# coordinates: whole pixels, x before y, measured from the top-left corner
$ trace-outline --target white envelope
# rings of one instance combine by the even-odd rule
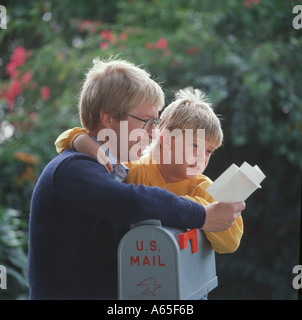
[[[257,188],[261,188],[260,183],[264,180],[265,176],[258,166],[256,165],[253,167],[246,162],[245,162],[239,167],[233,164],[214,181],[212,185],[205,190],[216,200],[222,202],[234,202],[245,201]]]

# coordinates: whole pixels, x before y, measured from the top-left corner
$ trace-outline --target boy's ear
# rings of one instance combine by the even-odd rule
[[[100,111],[100,122],[104,128],[111,128],[112,123],[112,119],[110,115],[111,114],[105,113],[102,111]]]

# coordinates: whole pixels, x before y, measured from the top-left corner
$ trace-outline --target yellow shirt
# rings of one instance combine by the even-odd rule
[[[60,136],[56,139],[55,144],[57,153],[61,153],[68,148],[73,149],[72,144],[75,138],[79,135],[84,134],[88,134],[86,130],[83,128],[79,127],[75,127],[71,129],[69,129],[60,134]]]
[[[177,182],[169,183],[165,182],[156,164],[149,163],[145,160],[141,159],[133,162],[125,163],[129,170],[125,183],[134,183],[137,185],[142,184],[146,186],[154,186],[163,188],[179,196],[181,196],[206,206],[211,203],[217,201],[209,195],[205,190],[212,182],[209,178],[202,174],[197,175],[194,179],[185,179]],[[235,221],[232,227],[224,231],[218,232],[205,232],[206,237],[210,242],[214,250],[218,253],[232,253],[238,249],[243,232],[243,221],[240,215]],[[77,127],[63,132],[57,139],[55,143],[57,152],[60,153],[68,148],[72,148],[72,141],[80,134],[87,133],[85,129]]]
[[[134,183],[137,185],[142,184],[146,186],[154,186],[163,188],[179,196],[181,196],[199,203],[204,206],[217,201],[209,195],[205,190],[212,182],[209,178],[202,174],[197,175],[194,179],[185,179],[177,182],[167,183],[164,180],[158,168],[157,164],[148,163],[147,164],[143,159],[124,164],[130,169],[125,181],[127,183]],[[240,215],[235,221],[232,227],[224,231],[218,232],[205,232],[206,237],[210,242],[214,250],[219,253],[233,253],[239,246],[243,231],[243,221]]]

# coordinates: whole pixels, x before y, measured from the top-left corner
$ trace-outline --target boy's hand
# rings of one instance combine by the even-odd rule
[[[217,232],[226,230],[230,228],[233,224],[236,219],[241,215],[241,211],[245,210],[245,202],[228,203],[222,202],[216,202],[205,207],[206,213],[206,219],[204,224],[201,230],[209,232]]]

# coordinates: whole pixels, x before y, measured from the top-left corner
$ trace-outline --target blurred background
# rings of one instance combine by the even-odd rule
[[[1,11],[0,50],[0,265],[4,265],[8,271],[7,290],[0,290],[0,299],[28,299],[27,271],[28,223],[31,194],[38,178],[45,165],[56,155],[54,141],[61,132],[71,127],[80,125],[77,113],[77,98],[84,76],[94,57],[107,58],[115,54],[147,69],[164,88],[167,104],[172,100],[176,90],[189,86],[203,89],[214,103],[216,113],[221,114],[225,136],[224,145],[215,153],[205,173],[214,181],[232,162],[240,166],[243,161],[258,165],[267,176],[262,185],[246,202],[247,208],[243,214],[245,228],[241,246],[234,254],[216,256],[219,286],[210,293],[209,299],[297,299],[299,293],[292,288],[293,267],[299,263],[301,199],[302,143],[302,66],[301,62],[302,30],[293,28],[293,8],[302,2],[291,0],[233,0],[223,1],[201,0],[98,0],[85,1],[11,0],[1,2],[7,13],[7,29],[3,28],[3,7]],[[298,27],[302,25],[302,19],[297,19]]]

